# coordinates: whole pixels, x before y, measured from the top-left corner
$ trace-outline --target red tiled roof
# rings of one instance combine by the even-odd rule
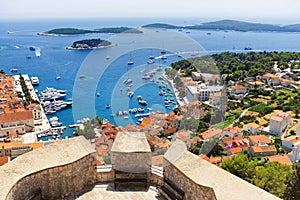
[[[272,140],[266,136],[264,135],[256,135],[252,136],[249,136],[249,140],[254,143],[266,143],[268,144],[272,142]]]
[[[237,127],[228,127],[223,130],[226,131],[230,132],[230,134],[234,135],[234,134],[243,132],[243,130],[241,128]]]
[[[232,154],[235,154],[243,152],[243,149],[240,147],[234,147],[236,148],[232,148],[228,150],[232,152]]]
[[[221,133],[222,131],[222,129],[214,128],[208,130],[204,132],[203,132],[200,134],[203,139],[208,139],[213,137]]]
[[[276,152],[277,150],[275,146],[276,145],[271,145],[269,146],[251,146],[250,149],[251,147],[253,151],[257,153],[268,152]]]
[[[291,160],[289,158],[286,154],[282,154],[280,155],[275,155],[267,157],[268,158],[270,162],[276,162],[276,161],[280,163],[286,165],[290,165],[291,167],[292,163]]]
[[[32,111],[25,111],[23,112],[15,112],[3,114],[0,114],[0,123],[3,123],[12,122],[26,120],[33,119],[33,116]]]
[[[0,166],[4,165],[4,164],[8,163],[9,159],[9,157],[7,156],[1,156],[0,159]]]

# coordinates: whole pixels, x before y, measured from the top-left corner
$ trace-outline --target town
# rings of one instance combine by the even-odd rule
[[[75,135],[82,135],[91,140],[97,152],[97,165],[101,166],[111,163],[111,149],[118,134],[126,132],[144,132],[152,152],[152,165],[162,167],[164,154],[176,139],[183,141],[186,145],[189,151],[203,159],[228,171],[256,185],[281,198],[293,173],[292,166],[300,160],[300,124],[299,120],[300,108],[299,104],[300,96],[299,82],[300,72],[300,53],[252,52],[239,54],[225,52],[212,56],[213,62],[210,57],[194,57],[171,64],[172,68],[167,68],[163,77],[172,84],[179,106],[167,114],[156,112],[144,118],[138,126],[130,124],[125,127],[118,127],[106,120],[97,118],[90,120],[84,120],[83,125],[75,130]],[[37,141],[37,135],[50,133],[52,129],[41,104],[27,75],[20,75],[10,76],[2,72],[0,79],[1,98],[0,131],[0,166],[20,155],[62,139],[58,137],[54,140],[45,142]],[[275,175],[262,179],[264,171],[269,169],[282,175],[276,179]],[[271,184],[280,182],[280,190]],[[234,168],[246,168],[245,171],[234,170]]]

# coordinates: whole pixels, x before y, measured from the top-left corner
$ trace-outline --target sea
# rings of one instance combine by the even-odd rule
[[[256,32],[184,30],[172,30],[171,34],[165,30],[158,30],[139,35],[126,33],[121,36],[117,34],[91,34],[72,36],[42,36],[37,33],[57,28],[68,27],[86,29],[95,29],[105,27],[119,27],[123,26],[134,27],[140,27],[146,24],[157,22],[169,23],[179,25],[187,25],[188,22],[181,19],[149,19],[145,18],[139,19],[113,19],[87,19],[41,20],[0,20],[0,69],[13,76],[19,73],[31,76],[38,76],[40,84],[35,87],[39,93],[49,87],[67,90],[67,99],[73,99],[73,106],[48,116],[49,117],[57,116],[64,126],[68,126],[85,117],[92,118],[98,116],[111,122],[124,127],[129,124],[136,124],[141,117],[134,116],[139,113],[129,113],[128,117],[116,116],[120,111],[124,112],[134,108],[143,108],[145,113],[156,111],[167,113],[179,104],[174,100],[174,94],[169,83],[161,78],[164,68],[169,68],[171,63],[192,56],[193,51],[208,54],[220,53],[225,51],[236,52],[248,52],[243,48],[250,48],[254,51],[300,51],[300,33]],[[98,38],[109,40],[117,43],[115,47],[95,50],[67,50],[66,47],[71,45],[75,40]],[[158,71],[151,79],[142,79],[143,75],[159,67],[163,70]],[[187,47],[182,48],[182,52],[190,51],[190,55],[178,56],[182,45],[181,41],[187,42]],[[64,136],[72,137],[74,129],[68,127],[65,131]],[[143,100],[147,101],[147,106],[140,105],[137,100],[137,96],[141,96]],[[155,56],[154,64],[148,64],[149,56]],[[163,85],[166,92],[165,96],[158,95]],[[167,108],[164,102],[166,98],[172,100]],[[163,59],[161,53],[166,49],[167,58]],[[37,48],[39,52],[28,50],[32,46]],[[130,98],[127,93],[132,90],[135,94]],[[132,79],[132,83],[123,83],[127,79]],[[11,72],[11,68],[16,68],[19,72]],[[127,65],[128,61],[134,61],[133,65]],[[146,34],[150,40],[143,38]],[[62,78],[56,80],[57,75]],[[108,103],[111,107],[107,108]]]

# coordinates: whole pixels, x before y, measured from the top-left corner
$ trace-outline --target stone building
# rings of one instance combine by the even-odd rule
[[[267,199],[270,200],[280,199],[267,192],[229,173],[218,167],[187,151],[186,144],[177,139],[164,155],[162,168],[151,166],[151,155],[150,148],[145,139],[145,134],[141,133],[126,133],[117,135],[116,144],[112,149],[112,165],[96,167],[95,152],[90,143],[81,136],[58,142],[54,142],[36,150],[25,154],[0,167],[0,199],[7,200],[17,200],[30,199],[37,200],[48,199],[46,200],[69,199],[89,200],[92,199],[158,199],[211,200],[238,200],[243,199],[247,194],[247,200]],[[142,172],[147,174],[146,184],[151,186],[135,192],[135,188],[126,188],[125,192],[121,192],[112,187],[117,182],[118,171],[127,171],[127,176],[130,180],[125,181],[124,185],[131,182]],[[131,165],[136,171],[126,167]]]
[[[0,137],[8,135],[12,133],[23,134],[27,132],[30,132],[34,130],[34,120],[32,111],[24,111],[22,112],[14,112],[10,113],[0,114]]]

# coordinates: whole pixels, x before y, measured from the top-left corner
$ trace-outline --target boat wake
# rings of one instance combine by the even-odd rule
[[[41,55],[41,49],[39,47],[35,47],[35,53],[36,57],[40,57]]]

